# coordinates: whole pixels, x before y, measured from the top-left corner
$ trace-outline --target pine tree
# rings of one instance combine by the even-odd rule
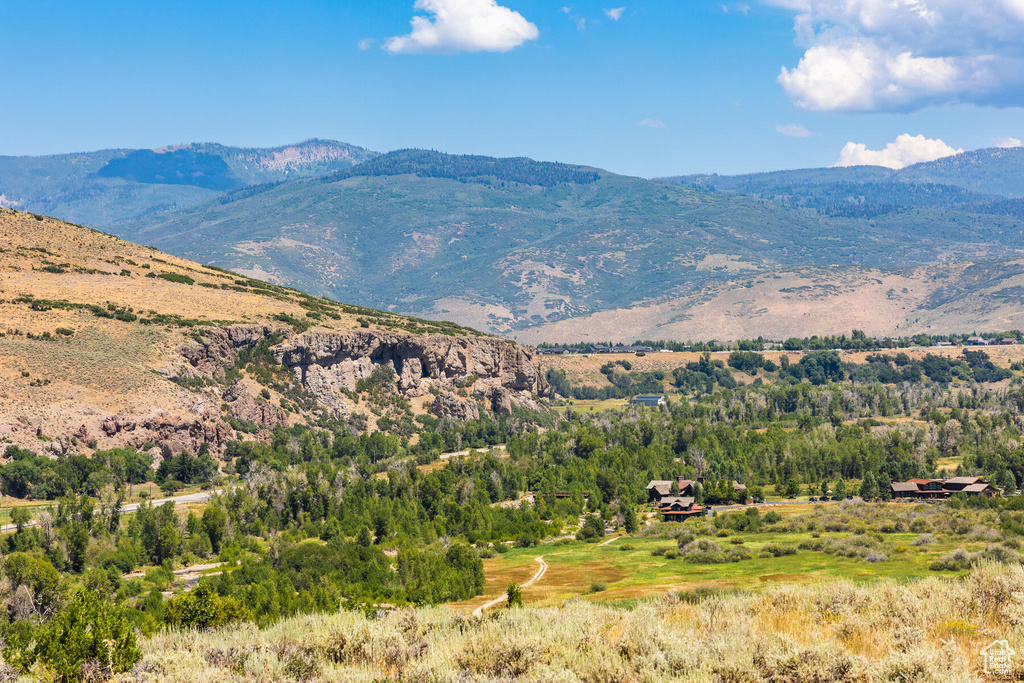
[[[866,500],[872,500],[878,497],[879,491],[875,477],[872,472],[868,471],[865,474],[861,483],[860,492],[861,497]]]
[[[627,533],[632,534],[637,532],[638,528],[638,523],[635,510],[631,505],[628,505],[623,508],[624,523],[624,527]]]

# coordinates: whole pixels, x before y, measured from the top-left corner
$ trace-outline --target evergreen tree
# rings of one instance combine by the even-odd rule
[[[636,513],[634,509],[631,505],[626,505],[623,510],[624,522],[624,527],[627,533],[632,534],[637,532],[638,528],[638,523]]]
[[[864,475],[860,488],[860,494],[863,499],[868,500],[873,500],[877,498],[879,494],[879,488],[874,475],[871,471],[867,471]]]

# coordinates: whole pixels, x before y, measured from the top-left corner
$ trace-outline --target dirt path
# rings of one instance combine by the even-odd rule
[[[547,564],[544,560],[542,555],[533,559],[539,564],[538,570],[530,580],[522,584],[521,588],[526,588],[533,584],[543,577],[548,568]],[[508,594],[505,593],[500,596],[475,609],[472,613],[474,617],[482,617],[483,612],[497,605],[508,598]]]
[[[608,545],[621,538],[623,538],[620,536],[615,536],[611,538],[598,544],[598,547],[604,546]]]

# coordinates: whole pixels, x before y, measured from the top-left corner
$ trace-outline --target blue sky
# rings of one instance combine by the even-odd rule
[[[406,147],[584,163],[627,174],[651,176],[696,172],[729,173],[834,164],[848,142],[850,160],[893,158],[863,156],[906,134],[944,141],[944,149],[972,149],[1024,139],[1024,4],[1019,0],[914,0],[911,15],[890,12],[865,19],[864,12],[885,4],[862,0],[749,0],[745,3],[697,0],[497,0],[414,0],[250,2],[60,2],[49,0],[0,0],[0,77],[5,95],[0,112],[0,154],[38,154],[209,141],[245,146],[273,146],[313,137],[337,139],[380,151]],[[912,162],[923,148],[912,140],[892,154]],[[914,31],[917,20],[929,30]]]

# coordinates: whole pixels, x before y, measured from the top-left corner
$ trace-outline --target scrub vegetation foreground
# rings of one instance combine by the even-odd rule
[[[948,683],[984,680],[980,650],[995,640],[1008,640],[1012,648],[1024,643],[1024,568],[984,562],[962,579],[929,578],[909,584],[888,580],[865,584],[838,581],[807,586],[781,585],[754,592],[700,596],[670,593],[628,609],[617,609],[572,598],[559,607],[501,609],[481,619],[467,618],[446,608],[402,609],[373,615],[351,612],[288,619],[262,631],[249,627],[217,630],[209,633],[164,631],[145,643],[146,657],[129,680],[194,681],[577,681],[904,681]],[[1024,677],[1024,660],[1013,663],[1012,679]]]

